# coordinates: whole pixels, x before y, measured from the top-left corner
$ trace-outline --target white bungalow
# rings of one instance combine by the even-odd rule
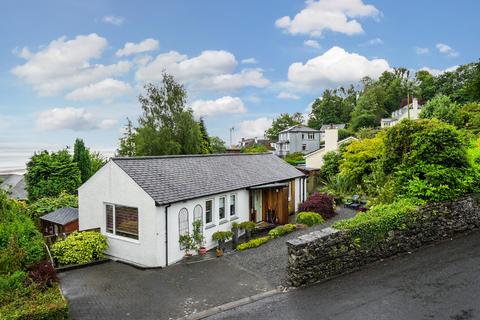
[[[304,201],[306,196],[305,175],[273,154],[222,154],[220,155],[198,155],[126,158],[113,158],[89,180],[79,188],[79,230],[100,228],[102,233],[108,237],[109,247],[107,254],[114,258],[135,264],[148,267],[166,266],[182,259],[184,254],[178,242],[180,234],[192,233],[192,222],[198,219],[203,222],[203,229],[207,249],[212,248],[217,244],[210,239],[215,231],[230,230],[232,222],[252,221],[256,222],[267,221],[283,224],[288,222],[300,202]]]

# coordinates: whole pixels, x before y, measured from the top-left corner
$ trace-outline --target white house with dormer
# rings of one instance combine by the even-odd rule
[[[395,125],[400,121],[404,119],[409,119],[414,120],[419,119],[420,114],[421,110],[421,106],[419,103],[417,98],[413,98],[411,103],[408,103],[399,109],[393,112],[390,118],[385,118],[381,119],[381,128],[388,128]]]

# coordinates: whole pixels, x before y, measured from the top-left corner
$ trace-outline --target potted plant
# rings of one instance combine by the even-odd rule
[[[255,228],[255,223],[251,221],[246,221],[241,223],[240,222],[239,227],[244,230],[245,230],[246,238],[248,242],[251,239],[252,233],[252,232]]]
[[[237,222],[233,222],[231,228],[232,234],[233,232],[232,241],[232,249],[235,250],[238,244],[239,236],[239,225]]]
[[[233,234],[231,231],[218,231],[214,233],[213,232],[212,238],[213,240],[218,242],[217,251],[216,249],[217,256],[219,256],[223,255],[223,251],[225,250],[225,241],[231,238],[232,238]]]
[[[204,245],[204,236],[202,231],[202,227],[203,225],[201,220],[195,220],[193,223],[193,239],[196,246],[198,250],[198,254],[202,256],[206,254],[206,249]]]
[[[186,258],[191,256],[190,250],[194,248],[194,242],[193,237],[192,237],[188,234],[185,235],[180,235],[179,240],[179,242],[182,248],[184,249]]]

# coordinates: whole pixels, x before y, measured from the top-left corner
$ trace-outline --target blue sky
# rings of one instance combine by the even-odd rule
[[[126,118],[136,119],[141,109],[137,100],[144,82],[159,81],[162,69],[175,75],[189,90],[189,103],[196,115],[205,117],[209,133],[228,139],[228,127],[235,127],[235,137],[260,135],[274,117],[283,112],[305,112],[313,99],[321,94],[324,89],[354,82],[366,75],[376,77],[385,69],[402,66],[415,70],[426,68],[438,73],[452,67],[478,59],[480,22],[477,17],[480,7],[479,1],[381,1],[357,0],[283,1],[279,0],[205,1],[3,1],[0,17],[0,169],[22,167],[33,151],[46,148],[53,150],[72,144],[76,137],[82,137],[90,147],[110,155],[115,148]]]

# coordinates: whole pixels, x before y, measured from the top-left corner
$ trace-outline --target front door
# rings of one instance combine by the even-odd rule
[[[253,209],[255,210],[256,214],[255,218],[255,222],[261,222],[262,220],[262,190],[254,190],[253,193]]]

